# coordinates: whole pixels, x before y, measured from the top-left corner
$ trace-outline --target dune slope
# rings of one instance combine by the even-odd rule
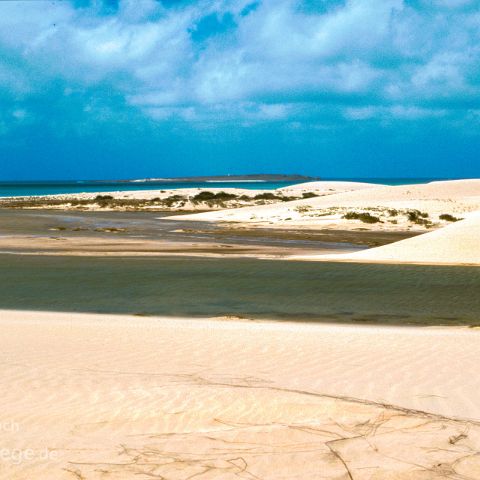
[[[341,255],[329,255],[321,257],[325,260],[330,259],[360,261],[387,262],[412,263],[443,264],[465,264],[480,265],[480,212],[468,215],[468,218],[432,232],[383,246],[349,254]],[[309,258],[321,258],[313,256]]]

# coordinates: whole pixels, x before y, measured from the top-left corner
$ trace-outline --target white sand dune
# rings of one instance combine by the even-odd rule
[[[326,195],[350,191],[354,191],[369,188],[377,188],[381,185],[371,183],[343,181],[316,181],[314,182],[307,182],[288,186],[277,189],[277,191],[287,194],[301,192],[311,192],[322,195]]]
[[[478,347],[480,331],[463,329],[367,327],[263,322],[144,318],[121,316],[0,311],[2,346],[0,350],[0,388],[3,396],[0,417],[2,458],[0,478],[11,480],[52,479],[57,480],[159,478],[176,480],[199,479],[323,479],[398,480],[455,479],[480,479],[480,377],[478,373]]]
[[[378,186],[313,198],[277,204],[265,205],[233,209],[182,216],[183,220],[244,222],[265,223],[288,225],[307,225],[321,227],[354,225],[367,228],[369,225],[356,220],[342,220],[342,216],[345,210],[353,210],[357,211],[390,209],[417,210],[428,213],[433,220],[438,220],[438,216],[446,213],[460,216],[473,211],[480,210],[480,179],[431,182],[426,184],[394,186]],[[373,228],[387,228],[386,222],[384,225],[374,224]]]
[[[321,259],[325,260],[330,259],[356,261],[388,262],[403,263],[448,264],[463,264],[480,265],[480,211],[470,215],[465,219],[435,231],[387,245],[358,252],[342,255],[327,255]],[[296,257],[296,258],[317,259],[321,256]]]

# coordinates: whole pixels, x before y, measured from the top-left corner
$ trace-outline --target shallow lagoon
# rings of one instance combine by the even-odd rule
[[[205,259],[193,257],[109,257],[91,257],[0,255],[0,309],[48,310],[85,312],[130,313],[143,315],[192,316],[211,316],[234,315],[252,318],[397,324],[453,325],[480,325],[480,269],[473,267],[462,267],[301,262],[246,259]]]

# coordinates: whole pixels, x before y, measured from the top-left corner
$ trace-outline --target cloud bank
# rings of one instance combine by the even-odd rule
[[[295,0],[233,1],[163,2],[151,0],[124,0],[119,2],[1,2],[0,7],[0,48],[4,60],[0,68],[0,87],[3,93],[20,103],[32,96],[39,96],[53,81],[66,86],[63,95],[67,96],[78,90],[100,87],[110,89],[122,97],[127,105],[137,108],[157,121],[178,118],[189,122],[240,119],[248,121],[276,121],[288,118],[302,119],[325,110],[356,120],[395,117],[406,119],[462,112],[466,115],[480,108],[480,12],[475,7],[477,1],[457,0],[418,1],[387,0],[305,1]]]

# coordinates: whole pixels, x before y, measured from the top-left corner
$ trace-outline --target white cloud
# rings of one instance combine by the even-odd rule
[[[414,120],[423,118],[440,117],[445,116],[447,112],[443,109],[435,109],[421,108],[413,106],[405,106],[400,105],[389,108],[389,112],[392,117],[397,118],[410,120]]]
[[[427,99],[430,103],[460,96],[471,98],[480,95],[480,47],[479,14],[464,9],[473,3],[466,0],[439,0],[434,4],[426,1],[424,10],[402,0],[347,0],[323,13],[299,8],[302,0],[264,0],[247,15],[240,14],[250,1],[199,1],[168,9],[155,0],[122,0],[116,14],[102,15],[97,7],[77,9],[67,2],[0,2],[0,50],[5,60],[0,66],[0,89],[4,95],[27,97],[33,93],[40,95],[51,81],[64,81],[64,92],[100,85],[123,97],[128,104],[157,120],[177,118],[187,121],[220,120],[238,118],[260,121],[305,117],[311,111],[321,116],[321,105],[345,105],[355,98],[355,105],[343,109],[343,116],[352,119],[363,119],[386,115],[399,118],[417,118],[440,111],[421,104]],[[200,19],[215,13],[220,22],[228,12],[237,24],[233,29],[195,43],[190,32],[197,31]]]
[[[416,120],[428,118],[436,118],[445,116],[448,112],[444,109],[439,109],[423,108],[414,106],[395,105],[391,106],[370,106],[354,108],[348,108],[344,109],[343,114],[346,118],[353,120],[370,120],[374,119],[389,120],[395,119],[408,120]]]

